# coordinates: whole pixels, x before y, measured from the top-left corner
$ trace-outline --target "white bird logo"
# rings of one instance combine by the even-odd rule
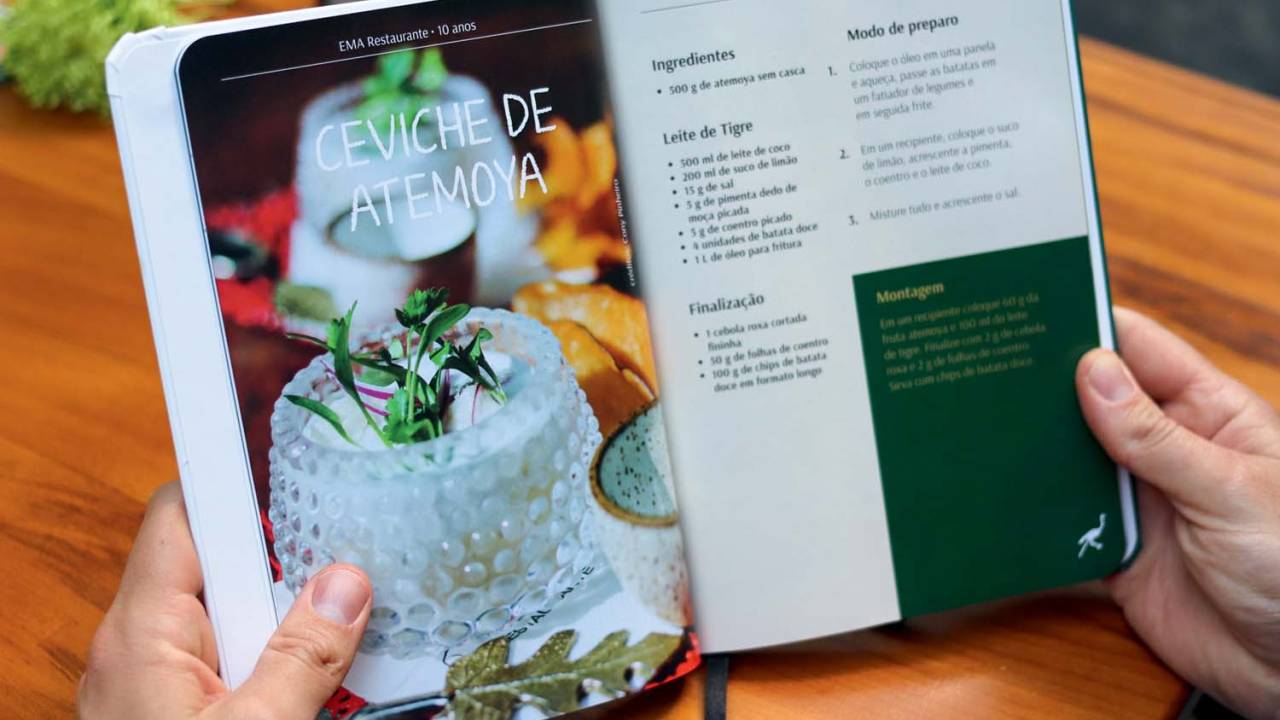
[[[1082,535],[1077,542],[1080,548],[1078,555],[1078,559],[1083,557],[1088,550],[1092,549],[1101,551],[1104,546],[1100,539],[1106,527],[1106,514],[1104,513],[1099,515],[1099,525],[1091,529]]]

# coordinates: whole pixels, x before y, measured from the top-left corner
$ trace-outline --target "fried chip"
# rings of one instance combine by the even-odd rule
[[[625,379],[640,392],[650,399],[650,401],[656,400],[656,396],[648,386],[645,381],[629,369],[622,369],[621,372]]]
[[[585,166],[585,176],[577,197],[577,205],[584,210],[588,209],[602,196],[611,196],[617,171],[618,161],[611,128],[603,121],[584,130],[579,138]]]
[[[551,121],[557,128],[534,139],[544,158],[545,193],[533,193],[520,200],[521,210],[541,212],[541,223],[535,246],[550,269],[557,273],[589,271],[587,277],[596,278],[602,268],[627,263],[630,257],[629,248],[623,240],[614,191],[618,160],[610,122],[601,121],[579,132],[560,116]]]
[[[630,249],[620,238],[601,232],[583,233],[573,219],[559,219],[548,223],[535,241],[535,246],[552,270],[558,272],[589,268],[594,269],[606,265],[626,264],[630,258]]]
[[[547,188],[547,193],[530,193],[521,201],[522,209],[533,209],[562,198],[574,200],[579,196],[589,173],[583,148],[579,136],[563,117],[553,117],[550,124],[554,124],[557,129],[536,136],[534,141],[544,154],[543,178]]]
[[[603,285],[573,285],[557,282],[541,282],[525,286],[516,292],[512,302],[515,311],[547,323],[564,320],[576,322],[586,328],[613,357],[620,367],[631,370],[641,378],[655,396],[659,392],[646,309],[641,301]]]
[[[573,252],[578,236],[577,224],[574,218],[564,218],[548,221],[534,243],[536,248],[552,269],[558,271],[568,269],[568,263],[564,261],[565,256]]]
[[[552,321],[548,325],[560,341],[563,351],[594,411],[604,436],[608,437],[654,400],[654,396],[640,379],[628,370],[620,369],[613,357],[586,328],[574,321]]]
[[[555,270],[559,271],[583,268],[596,268],[600,266],[624,264],[629,260],[629,247],[619,239],[602,233],[591,233],[579,237],[562,253],[554,258],[548,257],[550,266]]]

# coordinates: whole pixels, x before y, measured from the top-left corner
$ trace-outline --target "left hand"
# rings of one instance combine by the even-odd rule
[[[365,574],[351,565],[334,565],[317,574],[300,592],[292,608],[266,646],[249,681],[232,693],[217,675],[217,659],[212,624],[200,600],[202,577],[178,484],[172,483],[159,489],[151,501],[122,578],[121,587],[94,638],[77,700],[81,720],[313,720],[342,682],[353,661],[371,609],[372,588]]]

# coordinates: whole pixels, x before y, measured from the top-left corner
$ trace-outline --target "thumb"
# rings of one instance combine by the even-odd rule
[[[1086,422],[1112,459],[1167,495],[1174,502],[1211,514],[1220,514],[1229,482],[1240,477],[1241,459],[1237,454],[1194,433],[1169,417],[1138,384],[1132,373],[1118,355],[1106,350],[1096,350],[1083,357],[1077,371],[1077,390]]]
[[[352,664],[368,620],[372,602],[372,588],[366,575],[353,565],[335,565],[325,569],[312,578],[298,595],[289,613],[268,642],[250,678],[228,700],[229,718],[249,717],[273,720],[313,720],[325,703],[340,686]]]

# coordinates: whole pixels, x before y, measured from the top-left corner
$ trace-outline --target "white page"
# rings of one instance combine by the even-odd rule
[[[1092,235],[1092,193],[1082,166],[1072,39],[1059,0],[840,2],[603,0],[602,7],[629,199],[629,220],[652,322],[702,638],[711,653],[786,642],[892,621],[900,616],[856,309],[849,284],[852,275],[1075,236]],[[1013,123],[1012,147],[990,157],[993,167],[942,177],[892,179],[862,148],[919,136]],[[735,391],[713,376],[713,357],[813,339],[820,341],[819,376]],[[978,68],[935,80],[962,82],[954,89],[886,99],[856,85],[862,79],[940,64],[903,56],[990,44],[995,48],[950,62],[975,62]],[[1017,198],[948,211],[874,219],[871,211],[936,203],[1004,188],[1018,188]],[[727,242],[729,222],[790,215],[779,227],[812,227],[776,242]],[[777,163],[753,173],[734,172],[722,154],[742,149]],[[688,203],[777,187],[781,194],[718,203],[701,221]],[[753,322],[786,323],[766,331],[707,338],[707,333]],[[746,299],[753,307],[709,313],[694,311],[693,303],[715,304],[720,299]],[[772,252],[742,259],[716,259],[713,254],[764,246]],[[875,114],[904,102],[908,112],[885,117]],[[706,158],[716,156],[717,178],[708,181]],[[881,92],[924,83],[924,79],[877,88]],[[737,209],[745,214],[717,219],[719,209]],[[728,179],[736,187],[699,193]],[[912,30],[911,23],[932,18],[941,22]],[[871,38],[853,37],[875,25]],[[1110,334],[1104,309],[1099,324]]]

